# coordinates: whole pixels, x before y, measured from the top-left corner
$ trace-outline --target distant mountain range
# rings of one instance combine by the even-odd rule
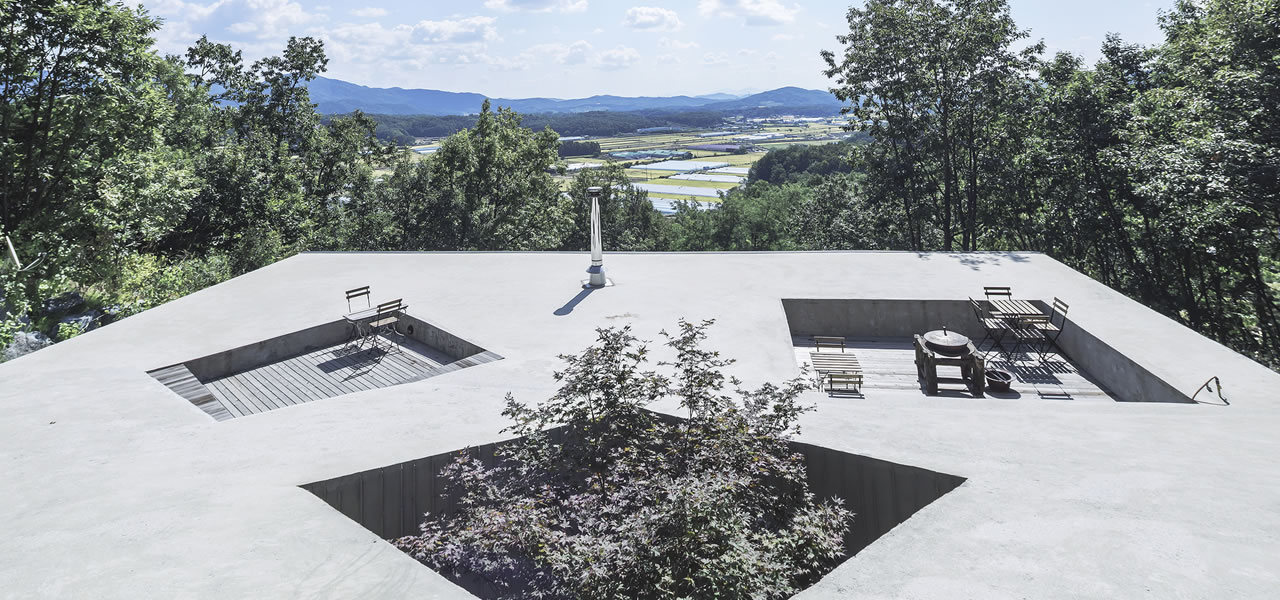
[[[601,95],[577,99],[537,98],[515,99],[490,98],[492,105],[509,107],[521,113],[564,113],[594,111],[684,110],[697,109],[728,111],[776,107],[784,111],[789,107],[819,107],[829,105],[834,113],[842,105],[830,92],[792,87],[784,87],[746,96],[722,93],[697,96],[641,97],[628,97]],[[483,94],[422,89],[372,88],[334,79],[319,77],[309,83],[310,98],[320,113],[339,114],[360,110],[366,113],[402,115],[461,115],[477,113],[487,96]]]

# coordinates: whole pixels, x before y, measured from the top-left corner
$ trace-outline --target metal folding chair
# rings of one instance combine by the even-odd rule
[[[389,343],[400,349],[400,345],[397,338],[399,334],[396,329],[402,311],[406,308],[401,299],[397,299],[377,305],[376,313],[368,325],[368,334],[375,349],[378,345],[378,339],[385,336]]]
[[[1011,287],[1007,286],[984,286],[984,294],[989,305],[993,299],[1002,299],[1007,300],[1012,298]],[[1004,314],[997,310],[991,309],[990,316],[994,318],[1005,318]]]
[[[360,340],[361,345],[366,337],[363,324],[372,316],[372,307],[370,299],[370,286],[362,286],[344,292],[348,306],[348,313],[343,316],[348,323],[350,329],[347,344]],[[364,299],[367,305],[362,309],[354,309],[353,305],[358,304],[358,299]]]
[[[984,308],[970,296],[969,302],[975,317],[980,323],[985,333],[984,338],[976,344],[977,350],[985,355],[998,347],[1003,352],[1003,338],[1011,328],[1005,320],[990,316]],[[993,345],[986,350],[982,350],[982,346],[989,339]]]
[[[1041,332],[1043,339],[1040,351],[1043,360],[1051,347],[1060,355],[1064,354],[1056,343],[1066,325],[1066,315],[1070,306],[1055,296],[1050,314],[1042,320],[1037,318],[1030,324]]]

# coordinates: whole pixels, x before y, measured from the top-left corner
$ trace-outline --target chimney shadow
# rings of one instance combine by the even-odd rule
[[[563,306],[555,310],[553,314],[557,316],[565,316],[569,314],[575,309],[577,305],[589,296],[596,288],[588,287],[583,289]]]

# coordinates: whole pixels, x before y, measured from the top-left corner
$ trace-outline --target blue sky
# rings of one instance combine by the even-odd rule
[[[325,0],[157,0],[143,5],[166,23],[156,38],[161,52],[180,53],[202,34],[242,49],[249,60],[280,52],[289,35],[323,38],[330,61],[327,76],[376,87],[424,88],[476,92],[496,97],[578,97],[600,94],[665,96],[669,95],[760,91],[789,85],[826,89],[820,50],[839,50],[835,36],[847,28],[845,14],[850,1],[718,0],[607,2],[600,0],[477,0],[450,2],[431,0],[364,0],[359,5]],[[1011,13],[1022,29],[1031,29],[1032,39],[1044,39],[1050,51],[1070,51],[1091,62],[1099,57],[1099,45],[1108,32],[1120,33],[1127,41],[1149,44],[1163,39],[1156,20],[1158,9],[1171,7],[1173,1],[1143,2],[1081,0],[1073,2],[1011,0]]]

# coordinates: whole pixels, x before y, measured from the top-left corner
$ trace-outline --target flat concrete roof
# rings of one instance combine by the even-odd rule
[[[535,402],[553,393],[557,354],[577,352],[593,341],[597,327],[631,323],[639,337],[655,340],[680,317],[717,319],[708,344],[739,360],[730,370],[750,383],[789,378],[798,372],[781,298],[965,299],[988,285],[1011,285],[1018,296],[1070,301],[1071,319],[1186,395],[1211,376],[1220,376],[1232,405],[947,398],[887,390],[861,398],[806,396],[818,409],[803,418],[801,441],[965,477],[967,481],[844,563],[798,598],[880,598],[1275,597],[1280,591],[1280,435],[1280,376],[1041,254],[839,253],[606,254],[605,265],[616,286],[581,295],[587,253],[305,253],[0,366],[0,533],[0,593],[23,597],[291,597],[468,598],[464,592],[297,486],[499,439],[504,393]],[[404,298],[414,315],[507,357],[497,362],[406,385],[361,392],[218,423],[147,375],[147,371],[332,321],[346,311],[342,290],[370,284],[375,299]]]

